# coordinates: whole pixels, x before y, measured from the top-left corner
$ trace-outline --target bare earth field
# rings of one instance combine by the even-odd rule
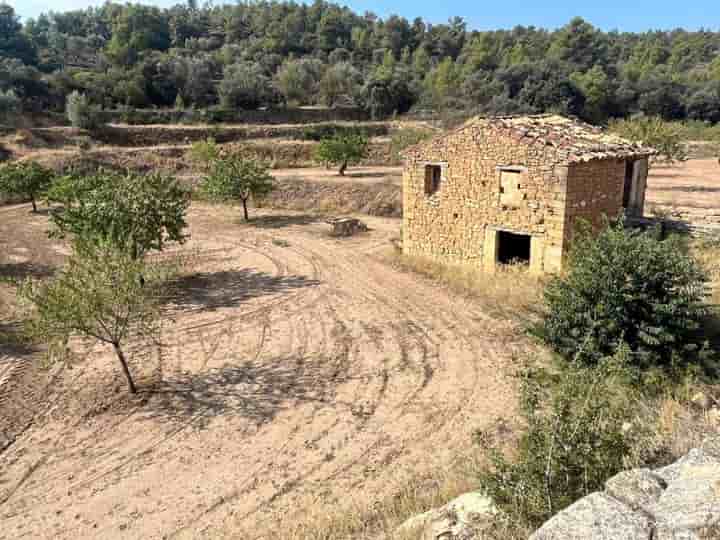
[[[23,538],[273,538],[269,531],[279,523],[301,522],[310,512],[329,512],[354,500],[368,506],[396,493],[409,478],[447,469],[471,447],[472,431],[514,421],[516,400],[511,375],[528,346],[514,322],[503,318],[476,299],[460,296],[416,275],[397,270],[383,257],[401,227],[398,219],[362,216],[372,230],[347,240],[328,236],[328,226],[312,214],[261,210],[250,224],[241,223],[237,209],[193,204],[190,213],[191,242],[177,249],[191,259],[191,270],[169,290],[161,347],[133,344],[130,362],[142,388],[138,397],[129,398],[116,360],[106,348],[76,342],[70,362],[46,368],[38,364],[39,352],[0,342],[0,449],[4,432],[17,437],[0,456],[0,540]],[[714,159],[690,161],[675,167],[653,167],[648,186],[648,210],[655,206],[696,221],[720,221],[720,167]],[[47,216],[29,216],[27,204],[0,208],[0,272],[15,277],[47,275],[62,262],[68,248],[46,238]],[[275,170],[278,181],[400,185],[400,168],[389,167],[352,168],[345,179],[323,169]],[[13,305],[10,288],[0,285],[0,306]],[[12,312],[0,311],[0,331],[12,327]]]
[[[693,159],[670,167],[657,165],[652,167],[649,175],[645,214],[651,214],[654,207],[671,212],[678,217],[692,222],[720,224],[720,165],[717,158],[711,159]]]
[[[350,239],[331,238],[327,225],[309,215],[263,211],[251,225],[238,222],[238,210],[194,204],[189,215],[192,240],[180,249],[195,259],[192,273],[177,282],[162,335],[162,348],[133,346],[132,367],[142,387],[138,398],[129,397],[115,358],[105,348],[75,343],[73,362],[48,370],[33,366],[36,391],[8,392],[17,407],[33,411],[35,418],[0,457],[0,539],[23,538],[199,538],[238,537],[271,538],[263,533],[279,520],[300,521],[310,509],[328,511],[351,500],[377,501],[394,493],[409,476],[446,468],[471,445],[471,432],[504,419],[513,424],[515,396],[509,375],[526,343],[512,322],[489,316],[479,303],[450,293],[419,277],[396,270],[380,256],[399,231],[399,220],[364,217],[372,230]],[[29,216],[25,205],[0,209],[0,249],[5,263],[15,260],[19,266],[4,273],[41,274],[59,261],[64,248],[45,239],[46,218]]]

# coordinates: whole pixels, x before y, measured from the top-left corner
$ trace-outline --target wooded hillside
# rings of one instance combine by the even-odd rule
[[[11,6],[0,4],[0,116],[9,117],[18,112],[64,111],[66,96],[73,91],[83,92],[96,107],[258,108],[262,106],[351,104],[365,108],[376,117],[417,109],[456,110],[481,113],[556,112],[574,114],[595,122],[640,112],[672,119],[720,120],[720,32],[654,31],[643,33],[602,32],[578,17],[556,31],[526,27],[484,32],[470,31],[461,17],[436,25],[395,16],[382,19],[371,13],[360,15],[338,5],[319,0],[310,5],[270,1],[199,7],[195,0],[168,9],[110,3],[88,10],[46,14],[21,23]]]

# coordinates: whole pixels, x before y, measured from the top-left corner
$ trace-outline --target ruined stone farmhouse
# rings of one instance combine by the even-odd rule
[[[426,257],[443,263],[468,264],[492,271],[500,265],[517,261],[526,262],[533,273],[558,271],[568,250],[576,220],[584,219],[598,226],[605,216],[616,218],[623,212],[633,216],[642,216],[649,158],[654,151],[605,132],[588,124],[556,115],[474,118],[455,130],[404,150],[405,168],[403,178],[403,252],[409,255]]]

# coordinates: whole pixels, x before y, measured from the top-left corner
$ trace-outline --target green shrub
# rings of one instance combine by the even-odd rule
[[[480,484],[501,510],[505,521],[518,529],[535,529],[551,516],[587,494],[602,489],[606,480],[626,467],[639,465],[635,448],[651,435],[640,426],[634,417],[633,392],[627,382],[629,377],[627,362],[630,355],[629,349],[622,347],[615,356],[604,360],[589,368],[574,364],[565,368],[555,384],[549,384],[547,375],[536,369],[527,369],[522,372],[521,411],[528,427],[520,439],[518,455],[511,462],[480,432],[476,437],[489,452],[490,466],[480,474]]]
[[[652,232],[642,232],[626,229],[621,222],[606,225],[597,236],[587,226],[579,227],[575,234],[566,273],[552,280],[545,290],[547,313],[539,328],[540,336],[558,352],[568,358],[575,358],[586,364],[594,364],[602,358],[613,354],[622,343],[627,343],[632,353],[632,366],[643,369],[658,367],[665,369],[683,367],[706,359],[702,336],[698,331],[709,310],[705,302],[707,278],[697,261],[687,253],[686,247],[677,235],[660,242]]]

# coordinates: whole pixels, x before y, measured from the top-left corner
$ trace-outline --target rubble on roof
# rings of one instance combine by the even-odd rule
[[[552,146],[562,151],[568,163],[603,159],[637,157],[653,155],[657,152],[653,149],[609,133],[602,129],[574,119],[552,114],[538,115],[482,117],[472,118],[460,127],[457,131],[475,127],[485,127],[506,131],[520,144],[538,144]],[[403,154],[408,155],[424,146],[427,141],[409,149]],[[449,134],[442,134],[441,138],[447,138]]]

